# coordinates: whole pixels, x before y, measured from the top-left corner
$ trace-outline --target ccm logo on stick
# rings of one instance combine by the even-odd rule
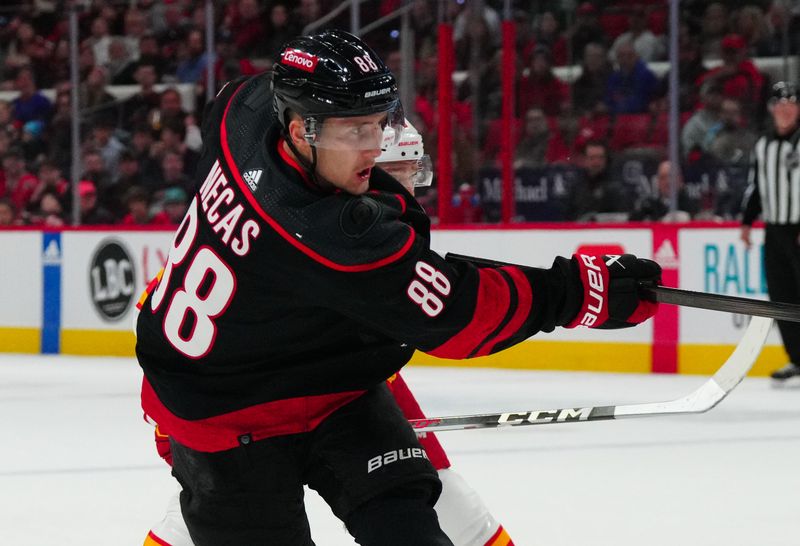
[[[282,60],[283,64],[287,64],[308,72],[314,72],[318,60],[316,56],[310,55],[302,51],[289,49],[289,50],[284,51]]]
[[[593,409],[591,406],[586,408],[574,408],[555,410],[545,410],[533,411],[525,413],[503,413],[498,420],[498,424],[503,424],[512,425],[519,424],[525,421],[532,423],[539,423],[575,421],[587,421]]]
[[[605,301],[603,294],[604,288],[604,283],[600,267],[594,263],[598,256],[582,255],[578,256],[586,267],[587,278],[589,287],[586,293],[587,300],[585,307],[586,311],[579,322],[579,324],[589,327],[593,326],[597,320],[599,315],[603,308]]]

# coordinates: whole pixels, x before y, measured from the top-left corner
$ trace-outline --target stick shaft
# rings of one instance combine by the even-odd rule
[[[661,286],[642,286],[641,290],[645,297],[656,302],[703,309],[765,317],[785,321],[800,322],[800,305],[787,303],[758,300],[733,296],[692,291]],[[514,264],[488,259],[448,253],[445,258],[451,261],[468,262],[478,266],[486,266],[497,267]]]

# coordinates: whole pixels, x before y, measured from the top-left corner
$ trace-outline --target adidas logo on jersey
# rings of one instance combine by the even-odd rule
[[[251,189],[251,190],[256,191],[258,184],[260,178],[262,174],[262,169],[256,169],[248,171],[243,174],[243,178]]]

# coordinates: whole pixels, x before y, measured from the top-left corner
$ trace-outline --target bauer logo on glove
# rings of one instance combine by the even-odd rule
[[[594,255],[576,254],[571,258],[571,269],[574,274],[573,279],[579,282],[583,293],[582,303],[576,316],[564,326],[570,329],[582,325],[592,328],[609,329],[630,327],[642,322],[655,314],[658,304],[642,298],[639,291],[640,285],[656,285],[660,283],[661,269],[657,263],[651,260],[639,258],[631,254],[598,256]]]

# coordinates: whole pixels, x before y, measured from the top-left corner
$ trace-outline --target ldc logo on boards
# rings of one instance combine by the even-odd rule
[[[90,296],[97,311],[105,320],[114,321],[120,319],[126,312],[134,299],[135,281],[135,273],[130,255],[119,242],[106,240],[101,242],[92,260],[90,268]]]

